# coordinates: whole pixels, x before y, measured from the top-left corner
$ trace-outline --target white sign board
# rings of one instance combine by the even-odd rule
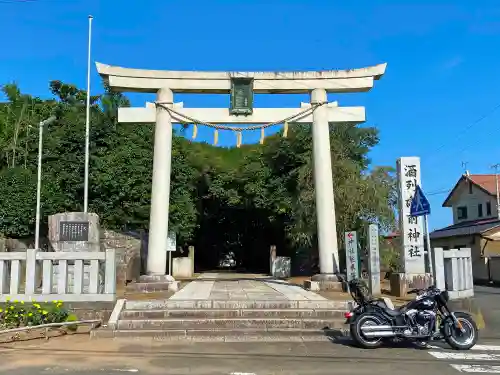
[[[176,236],[175,232],[169,232],[168,235],[167,252],[175,252],[176,250]]]
[[[345,239],[346,261],[346,266],[347,280],[350,281],[359,278],[358,270],[358,250],[357,235],[355,231],[351,231],[349,232],[345,232]]]
[[[402,157],[397,160],[397,172],[399,199],[399,216],[401,240],[401,260],[404,271],[407,275],[411,274],[413,275],[425,273],[424,238],[423,217],[414,217],[410,215],[411,204],[415,193],[416,187],[421,185],[420,157]]]
[[[381,293],[380,276],[380,265],[379,242],[379,232],[378,225],[373,224],[369,225],[368,233],[369,247],[368,256],[369,278],[369,287],[371,295],[378,295]]]

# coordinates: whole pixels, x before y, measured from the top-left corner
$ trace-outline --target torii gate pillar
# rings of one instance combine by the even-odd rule
[[[314,178],[318,241],[319,263],[321,274],[316,276],[315,279],[323,279],[328,278],[339,272],[338,251],[333,183],[331,160],[330,137],[327,107],[323,105],[317,107],[313,113],[312,137],[313,145]],[[314,89],[311,93],[311,105],[318,104],[327,102],[327,92],[323,89]]]
[[[170,180],[171,170],[172,140],[172,119],[168,110],[161,106],[156,106],[156,121],[154,141],[154,149],[150,217],[148,250],[147,263],[147,273],[150,275],[166,275],[168,233],[169,221]],[[161,88],[157,94],[157,101],[169,107],[173,106],[173,94],[171,90],[167,88]]]

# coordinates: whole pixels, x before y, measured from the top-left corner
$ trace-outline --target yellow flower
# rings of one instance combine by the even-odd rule
[[[16,318],[19,316],[16,314],[13,316]]]
[[[43,315],[47,315],[49,313],[45,310],[43,310],[42,313]]]
[[[10,309],[13,310],[14,308],[14,306],[10,306]]]
[[[58,308],[60,308],[62,305],[62,303],[59,303],[55,306]]]
[[[0,313],[4,312],[2,311],[4,310],[0,308]]]
[[[23,304],[26,302],[22,301],[19,303]]]
[[[33,315],[30,311],[30,313],[28,313],[28,316],[31,317]]]
[[[18,303],[19,301],[18,300],[14,300],[13,303]]]
[[[9,302],[10,301],[10,297],[6,297],[6,302]]]

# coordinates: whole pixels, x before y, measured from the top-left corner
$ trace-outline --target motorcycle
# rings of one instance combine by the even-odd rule
[[[478,339],[478,328],[472,317],[468,313],[451,311],[448,305],[449,297],[448,292],[439,290],[434,285],[426,289],[413,289],[407,294],[417,294],[416,298],[400,308],[395,308],[382,299],[374,299],[363,295],[363,305],[359,304],[352,312],[352,316],[349,320],[351,337],[360,346],[364,348],[379,348],[387,339],[396,340],[405,340],[412,341],[420,347],[426,347],[429,341],[444,340],[455,350],[468,350],[476,344]],[[364,294],[359,286],[354,285],[354,294],[359,299],[359,294]]]
[[[348,284],[350,294],[355,303],[355,307],[350,311],[345,313],[344,316],[346,319],[345,324],[350,324],[356,320],[358,316],[367,311],[375,309],[377,306],[381,308],[386,308],[395,309],[390,299],[385,297],[381,298],[373,298],[368,292],[368,288],[366,284],[363,280],[357,279],[352,279]]]

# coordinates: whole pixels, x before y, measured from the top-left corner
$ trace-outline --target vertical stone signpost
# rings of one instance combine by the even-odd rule
[[[369,290],[372,295],[379,295],[381,292],[380,265],[379,242],[379,232],[378,225],[374,224],[370,224],[368,229],[369,247],[368,256],[369,278]]]
[[[396,283],[399,284],[399,290],[395,295],[405,295],[407,288],[413,288],[424,287],[426,283],[424,245],[424,234],[423,221],[421,217],[415,217],[411,216],[410,211],[411,205],[417,186],[421,184],[420,157],[402,157],[397,160],[397,174],[399,197],[399,216],[401,239],[401,267],[404,273],[403,275],[399,274],[400,279],[396,282],[391,282],[391,290]]]
[[[359,272],[358,263],[358,253],[357,234],[354,230],[349,232],[345,232],[345,238],[346,260],[346,266],[347,280],[350,281],[359,277],[358,270]]]

